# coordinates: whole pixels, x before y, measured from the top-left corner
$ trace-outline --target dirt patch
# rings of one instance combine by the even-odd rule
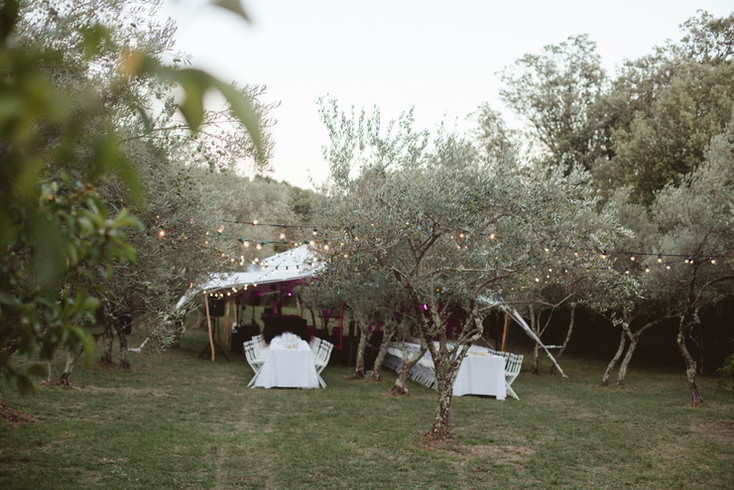
[[[717,420],[711,422],[694,424],[691,428],[693,432],[720,443],[734,445],[734,420]]]
[[[23,424],[32,424],[38,421],[38,417],[35,416],[29,413],[16,410],[4,406],[0,406],[0,420],[6,421],[16,428]]]

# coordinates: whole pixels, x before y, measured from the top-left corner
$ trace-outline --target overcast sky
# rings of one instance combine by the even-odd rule
[[[653,46],[680,39],[679,25],[702,9],[720,18],[734,12],[732,0],[619,0],[604,3],[585,0],[444,1],[424,0],[243,0],[253,23],[248,24],[222,11],[197,5],[197,1],[168,0],[163,13],[178,21],[177,47],[193,56],[193,66],[207,69],[226,81],[268,85],[267,101],[280,101],[281,105],[272,114],[278,121],[273,131],[276,144],[273,177],[309,189],[309,174],[318,184],[328,176],[320,148],[327,143],[326,133],[318,118],[316,98],[327,95],[337,98],[343,108],[379,106],[386,122],[414,104],[418,127],[432,128],[444,118],[451,123],[458,119],[467,128],[466,117],[484,101],[513,119],[498,99],[500,84],[498,72],[526,53],[539,53],[544,45],[560,43],[570,36],[587,33],[596,44],[606,69],[611,75],[625,59],[633,59],[651,53]]]

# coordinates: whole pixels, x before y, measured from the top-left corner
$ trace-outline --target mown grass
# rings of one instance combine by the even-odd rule
[[[630,371],[627,389],[597,387],[605,363],[574,359],[563,359],[569,379],[521,374],[514,384],[521,401],[473,397],[454,398],[453,425],[458,442],[441,447],[425,444],[422,434],[430,428],[437,394],[413,383],[409,399],[386,396],[395,374],[386,371],[384,383],[347,380],[352,371],[335,361],[324,372],[327,390],[247,389],[252,372],[242,357],[230,356],[230,363],[218,356],[216,362],[197,358],[208,340],[202,331],[189,331],[180,350],[157,353],[130,354],[133,367],[128,373],[93,365],[77,367],[73,380],[84,389],[40,388],[36,396],[20,397],[4,380],[2,386],[7,405],[39,415],[40,422],[15,428],[0,422],[0,489],[256,488],[565,488],[734,489],[734,393],[717,388],[715,379],[700,379],[706,406],[692,409],[682,373]],[[60,354],[55,366],[59,372],[64,358]]]

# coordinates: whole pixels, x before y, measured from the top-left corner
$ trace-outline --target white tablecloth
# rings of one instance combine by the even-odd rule
[[[300,388],[319,388],[318,378],[315,367],[313,354],[308,344],[303,340],[287,345],[275,337],[269,346],[266,359],[253,386],[266,388],[277,387]]]
[[[469,353],[465,357],[461,364],[453,385],[453,396],[460,396],[468,394],[475,395],[489,395],[494,396],[499,400],[504,400],[506,396],[505,373],[505,358],[488,354],[475,354]]]

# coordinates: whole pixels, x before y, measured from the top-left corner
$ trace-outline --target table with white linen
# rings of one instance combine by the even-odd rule
[[[503,357],[489,354],[468,352],[461,364],[453,385],[453,396],[472,395],[485,395],[494,396],[499,400],[504,400],[506,396],[505,371],[505,361]]]
[[[275,387],[298,388],[318,388],[319,384],[314,362],[313,354],[307,342],[301,340],[284,342],[277,336],[271,342],[267,350],[267,356],[258,375],[253,387],[261,387],[268,388]]]

